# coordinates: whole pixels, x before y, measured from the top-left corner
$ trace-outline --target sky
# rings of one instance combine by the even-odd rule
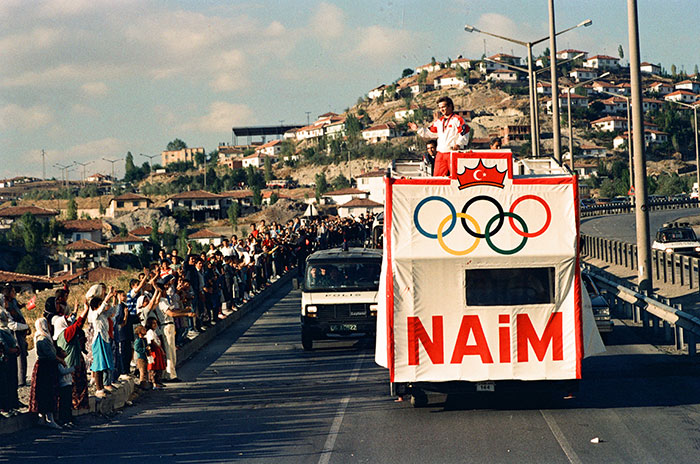
[[[523,41],[536,41],[548,35],[548,0],[381,0],[197,1],[141,0],[1,0],[0,5],[0,171],[0,179],[21,175],[42,176],[42,148],[45,152],[46,177],[62,177],[57,164],[91,163],[84,168],[88,175],[95,172],[110,174],[113,159],[116,176],[123,176],[124,163],[120,160],[130,151],[139,165],[163,150],[169,141],[179,137],[189,145],[212,151],[221,143],[232,143],[231,126],[301,124],[327,111],[341,113],[376,86],[395,81],[406,67],[412,69],[436,59],[476,58],[501,52],[524,56],[525,47],[463,30],[465,24]],[[638,0],[641,59],[691,73],[700,61],[700,11],[695,0]],[[592,18],[593,25],[558,36],[557,49],[573,48],[617,57],[620,43],[628,59],[627,2],[623,0],[555,0],[557,31]],[[79,179],[84,167],[76,165],[68,178]],[[533,50],[536,56],[548,45],[547,41]]]

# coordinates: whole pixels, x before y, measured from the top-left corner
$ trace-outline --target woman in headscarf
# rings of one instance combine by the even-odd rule
[[[54,338],[58,347],[64,350],[67,355],[65,359],[66,365],[74,368],[72,375],[73,380],[72,397],[73,409],[89,409],[88,387],[87,368],[85,360],[82,354],[83,347],[81,342],[84,338],[83,327],[90,308],[86,300],[84,301],[82,310],[72,325],[66,317],[54,318]],[[78,306],[77,302],[75,309],[77,314]]]
[[[34,335],[34,340],[37,357],[32,376],[30,395],[30,412],[39,413],[40,425],[61,429],[55,421],[53,416],[57,403],[58,370],[57,365],[59,361],[50,331],[47,319],[42,317],[35,322],[36,331]]]
[[[17,389],[16,360],[19,349],[17,345],[15,337],[8,324],[9,318],[7,312],[0,310],[0,415],[7,418],[18,414],[17,405],[18,401],[17,396]]]

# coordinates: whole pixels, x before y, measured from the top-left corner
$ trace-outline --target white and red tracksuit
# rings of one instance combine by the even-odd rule
[[[449,175],[450,167],[450,158],[449,153],[453,151],[452,147],[455,145],[462,147],[466,147],[470,139],[470,129],[462,117],[453,113],[448,116],[444,116],[437,119],[427,128],[422,128],[418,129],[417,134],[422,137],[434,139],[437,138],[437,152],[433,172],[433,176],[445,176]]]

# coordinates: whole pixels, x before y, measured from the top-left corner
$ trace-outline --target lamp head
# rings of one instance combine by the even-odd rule
[[[592,25],[592,21],[591,19],[587,19],[578,25],[579,26],[587,27]]]
[[[465,31],[468,32],[475,32],[479,30],[470,25],[465,25],[464,28]]]

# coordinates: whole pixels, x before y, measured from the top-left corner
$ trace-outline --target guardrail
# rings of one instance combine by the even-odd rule
[[[605,204],[581,207],[581,217],[588,217],[615,214],[629,213],[633,211],[633,203],[630,201],[614,202]],[[650,200],[647,204],[649,210],[681,209],[691,207],[698,206],[699,199],[680,198],[678,199],[656,200]]]
[[[641,322],[644,329],[652,331],[654,335],[662,335],[667,342],[675,342],[676,348],[681,351],[685,346],[689,356],[696,356],[696,344],[700,337],[700,318],[683,311],[681,304],[675,307],[670,305],[668,299],[664,299],[665,303],[660,301],[658,296],[651,297],[639,292],[636,286],[622,284],[612,275],[599,270],[594,270],[589,266],[584,266],[588,274],[603,291],[603,295],[608,301],[609,306],[616,315],[631,319],[636,323]]]
[[[662,282],[666,284],[676,285],[690,289],[700,289],[700,259],[695,257],[669,253],[658,250],[651,250],[652,272],[652,279],[656,282]],[[624,267],[631,270],[636,270],[638,254],[636,244],[594,236],[582,234],[582,246],[581,253],[585,256],[601,260],[607,263]]]

